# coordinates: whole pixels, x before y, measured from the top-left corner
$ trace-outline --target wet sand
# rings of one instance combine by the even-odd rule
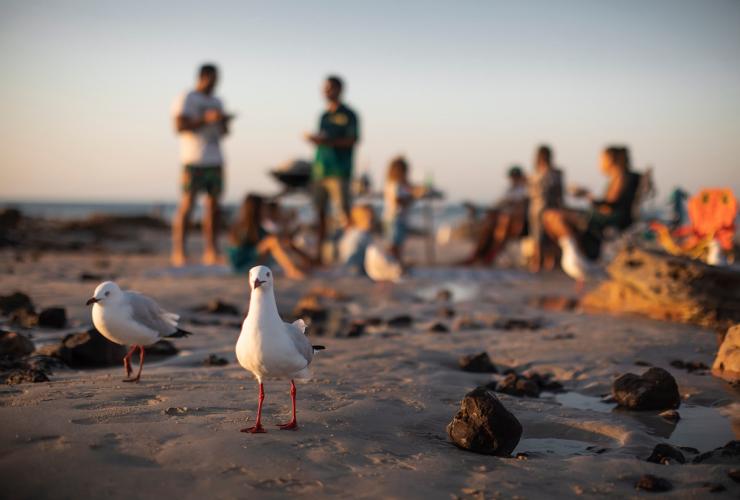
[[[276,284],[278,304],[286,319],[299,298],[314,285],[330,286],[348,296],[348,301],[331,303],[332,308],[344,308],[351,318],[388,318],[407,313],[415,319],[411,327],[377,327],[356,338],[314,337],[328,348],[314,358],[313,380],[298,385],[298,432],[282,431],[273,426],[290,418],[289,382],[267,381],[264,417],[269,433],[261,435],[242,434],[239,429],[254,422],[258,392],[253,378],[236,364],[234,350],[240,317],[194,314],[189,309],[216,297],[245,309],[249,299],[246,279],[196,268],[183,272],[170,272],[164,255],[84,254],[80,253],[43,254],[38,261],[16,262],[6,253],[0,259],[3,292],[24,291],[40,306],[64,305],[74,325],[63,331],[33,331],[37,345],[55,341],[68,331],[81,331],[91,322],[84,304],[97,283],[78,280],[83,271],[118,276],[120,285],[152,295],[164,306],[184,316],[183,326],[196,334],[175,342],[181,350],[177,356],[146,364],[140,384],[123,384],[123,367],[91,370],[55,370],[50,382],[0,387],[0,474],[5,498],[121,498],[132,497],[225,498],[318,497],[398,498],[607,496],[617,498],[640,496],[633,485],[645,472],[669,479],[674,484],[673,497],[698,497],[708,494],[707,482],[723,484],[727,489],[716,497],[737,498],[740,487],[726,476],[730,465],[659,465],[644,461],[656,443],[665,442],[707,451],[740,436],[740,394],[717,378],[670,367],[671,360],[700,361],[710,366],[717,347],[716,332],[703,328],[630,317],[545,311],[529,305],[533,296],[575,294],[572,282],[559,273],[535,278],[523,272],[502,270],[419,269],[417,276],[393,287],[378,286],[362,278],[335,278],[323,274],[300,283],[278,277]],[[457,366],[458,356],[487,351],[496,366],[552,373],[568,392],[532,398],[497,395],[522,424],[524,432],[516,452],[527,456],[507,459],[464,452],[451,445],[444,429],[467,391],[501,376],[463,372]],[[676,378],[684,402],[678,410],[684,418],[674,425],[655,415],[617,411],[599,399],[619,374],[646,370],[635,362],[666,368]],[[453,320],[436,316],[441,304],[433,300],[438,289],[452,290],[454,314],[476,317],[487,325],[477,330],[453,330]],[[494,319],[540,319],[543,327],[534,330],[493,328]],[[201,363],[211,353],[228,359],[226,367],[206,367]],[[448,333],[428,331],[432,321],[451,326]]]

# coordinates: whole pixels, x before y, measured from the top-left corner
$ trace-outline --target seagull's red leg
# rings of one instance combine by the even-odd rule
[[[258,411],[255,425],[251,427],[241,429],[240,432],[257,433],[266,433],[265,429],[261,426],[261,414],[264,397],[264,391],[262,382],[260,382],[259,387]]]
[[[130,359],[136,348],[136,345],[133,345],[125,357],[123,358],[124,366],[126,373],[126,378],[130,377],[132,372],[131,363]]]
[[[286,424],[279,425],[280,429],[285,430],[295,430],[298,428],[296,416],[296,387],[293,380],[291,380],[291,387],[290,392],[292,404],[292,418],[290,422]]]
[[[138,371],[136,377],[132,379],[126,379],[123,381],[128,382],[138,382],[140,379],[140,377],[142,370],[144,362],[144,347],[145,346],[141,345],[136,346],[139,348],[140,352],[140,361]]]

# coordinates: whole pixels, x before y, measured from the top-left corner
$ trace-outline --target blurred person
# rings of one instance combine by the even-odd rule
[[[359,139],[359,123],[357,114],[341,101],[343,81],[338,76],[329,76],[324,83],[323,92],[327,102],[327,109],[320,117],[318,133],[307,133],[304,138],[316,146],[316,154],[312,172],[314,202],[318,217],[317,253],[316,262],[321,265],[323,247],[327,233],[329,204],[331,203],[340,228],[345,228],[349,222],[351,202],[350,195],[350,186],[353,170],[353,158],[354,148]]]
[[[215,65],[203,64],[199,70],[195,89],[181,95],[175,100],[172,110],[175,128],[180,137],[180,158],[183,165],[182,182],[182,196],[173,222],[171,263],[176,266],[183,266],[187,263],[186,236],[192,210],[199,192],[205,194],[204,216],[202,225],[205,247],[202,262],[208,265],[218,263],[220,259],[217,238],[219,219],[219,200],[223,190],[223,174],[224,162],[220,146],[220,139],[227,134],[231,116],[224,113],[221,100],[213,95],[218,79],[218,71]]]
[[[535,156],[535,164],[534,173],[528,178],[529,208],[529,235],[534,245],[533,254],[530,261],[530,270],[537,272],[543,264],[547,270],[554,268],[554,255],[551,242],[546,238],[542,229],[542,215],[546,209],[563,207],[563,175],[561,170],[556,168],[553,163],[553,156],[551,148],[546,145],[540,145],[537,149]]]
[[[384,191],[383,223],[385,235],[390,244],[390,253],[397,261],[403,265],[403,246],[408,234],[408,210],[413,201],[427,194],[427,187],[412,185],[409,181],[409,166],[405,158],[399,156],[393,159],[389,165]]]
[[[640,182],[640,174],[631,171],[631,165],[628,148],[619,146],[610,146],[603,151],[600,158],[600,170],[609,179],[603,198],[597,198],[584,188],[576,188],[572,195],[589,200],[591,207],[586,211],[580,211],[564,208],[548,208],[542,214],[543,230],[564,249],[568,248],[570,252],[595,260],[599,258],[605,230],[611,227],[621,231],[629,227],[633,221],[633,206]]]
[[[371,205],[367,204],[355,205],[351,210],[349,226],[343,233],[338,245],[339,255],[339,262],[343,269],[355,274],[366,274],[364,267],[366,250],[372,241],[372,233],[375,226],[375,213]]]
[[[461,265],[473,265],[480,263],[489,266],[510,239],[524,236],[528,231],[528,222],[527,217],[529,198],[527,179],[521,167],[514,165],[508,171],[509,186],[501,199],[488,210],[481,224],[478,239],[474,249],[470,256],[462,261]]]
[[[285,272],[288,277],[295,279],[303,279],[310,264],[310,259],[288,241],[273,234],[268,233],[263,227],[265,203],[264,197],[254,194],[248,194],[240,206],[238,215],[229,232],[229,245],[227,253],[231,267],[236,273],[247,273],[251,267],[261,264],[270,264],[270,258],[275,260]],[[303,265],[297,264],[298,260],[303,260]]]

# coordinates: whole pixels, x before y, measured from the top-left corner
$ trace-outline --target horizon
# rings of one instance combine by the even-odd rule
[[[7,155],[0,185],[0,199],[21,202],[177,202],[181,167],[169,110],[176,95],[192,86],[199,63],[214,60],[223,74],[215,94],[224,99],[226,109],[239,115],[223,145],[226,156],[226,203],[237,203],[247,191],[277,191],[279,186],[267,176],[267,170],[294,158],[312,158],[312,151],[300,134],[315,128],[324,105],[319,89],[326,74],[339,73],[347,83],[345,99],[361,116],[361,143],[356,153],[355,174],[370,172],[376,189],[381,185],[388,160],[399,152],[408,156],[415,182],[431,177],[450,199],[490,203],[505,189],[507,168],[515,162],[530,170],[536,144],[550,143],[568,184],[584,184],[599,193],[606,182],[597,169],[599,151],[611,142],[629,145],[636,171],[653,165],[660,203],[676,185],[693,192],[704,186],[728,186],[739,194],[740,68],[735,59],[740,52],[739,1],[596,4],[580,0],[552,6],[549,2],[465,4],[378,3],[342,9],[340,3],[262,5],[225,2],[209,5],[214,18],[204,23],[199,3],[83,2],[32,4],[2,2],[2,60],[7,71],[0,102],[7,111],[0,136]]]

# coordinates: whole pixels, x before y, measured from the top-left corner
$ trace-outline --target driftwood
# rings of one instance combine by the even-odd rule
[[[724,330],[730,326],[740,322],[740,270],[724,267],[713,267],[698,261],[634,247],[628,247],[618,254],[608,267],[610,278],[584,297],[581,302],[582,309],[615,312],[638,313],[657,319],[698,324]]]

